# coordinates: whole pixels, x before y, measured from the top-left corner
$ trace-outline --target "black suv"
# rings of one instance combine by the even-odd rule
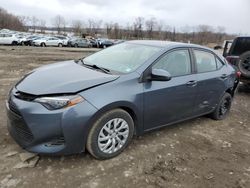
[[[227,60],[227,61],[233,65],[235,65],[241,73],[241,81],[247,85],[249,88],[250,86],[250,36],[244,36],[246,37],[241,36],[243,37],[238,37],[236,38],[232,41],[226,41],[225,44],[224,48],[223,55]]]

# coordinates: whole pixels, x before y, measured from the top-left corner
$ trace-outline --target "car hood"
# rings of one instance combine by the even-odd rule
[[[39,39],[37,40],[33,40],[33,42],[43,42],[47,41],[43,39]],[[31,40],[32,40],[32,39],[31,38]]]
[[[73,61],[68,61],[44,66],[35,70],[27,75],[16,84],[16,89],[24,93],[35,95],[61,94],[74,93],[106,83],[110,82],[118,78],[120,75],[114,75],[103,73],[99,71],[90,69],[86,67],[79,65]]]

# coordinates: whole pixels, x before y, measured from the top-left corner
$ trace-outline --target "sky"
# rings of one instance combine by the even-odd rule
[[[88,19],[101,19],[103,24],[111,22],[115,23],[116,21],[120,25],[126,26],[128,23],[132,24],[135,18],[140,16],[148,19],[154,17],[161,22],[172,27],[175,27],[180,30],[186,26],[192,27],[199,25],[209,25],[215,27],[221,26],[224,27],[227,33],[238,34],[250,34],[250,0],[0,0],[0,7],[6,9],[7,11],[16,15],[35,16],[39,19],[43,19],[46,20],[47,25],[51,25],[53,19],[56,15],[60,15],[64,17],[69,25],[72,23],[72,20],[82,20],[86,22],[86,24]]]

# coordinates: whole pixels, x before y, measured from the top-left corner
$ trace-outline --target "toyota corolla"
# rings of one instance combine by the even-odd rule
[[[20,146],[28,151],[43,154],[63,155],[83,152],[87,149],[96,159],[107,159],[118,155],[127,147],[134,135],[141,135],[149,131],[175,123],[200,116],[209,114],[214,120],[222,120],[228,115],[233,97],[238,83],[238,78],[235,69],[221,56],[209,49],[198,45],[160,41],[128,41],[103,50],[81,59],[52,64],[37,69],[24,76],[11,90],[6,104],[8,117],[8,129],[11,135]]]

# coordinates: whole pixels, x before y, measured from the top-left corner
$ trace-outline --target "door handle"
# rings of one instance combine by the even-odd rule
[[[193,80],[186,83],[187,86],[192,86],[192,87],[197,85],[197,81]]]
[[[223,79],[225,79],[229,76],[226,74],[222,74],[221,77]]]

